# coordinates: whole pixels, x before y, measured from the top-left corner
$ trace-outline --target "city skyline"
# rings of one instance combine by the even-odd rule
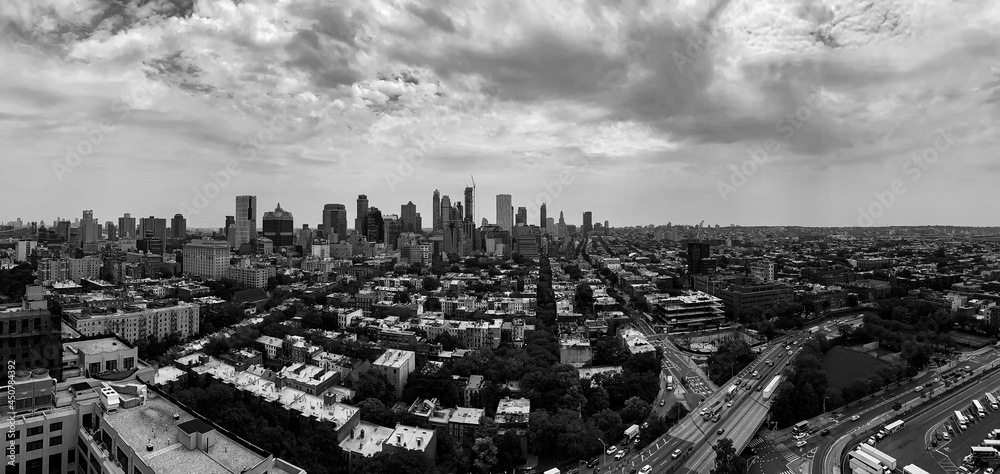
[[[440,7],[321,5],[303,1],[279,5],[218,0],[145,9],[125,18],[99,3],[81,2],[74,20],[38,8],[10,17],[0,57],[14,72],[0,79],[0,103],[17,124],[7,129],[0,166],[19,169],[21,178],[4,184],[9,195],[34,196],[3,207],[3,218],[64,214],[62,201],[33,192],[40,186],[69,196],[98,215],[185,215],[192,227],[210,227],[230,213],[236,195],[253,194],[271,206],[280,201],[290,212],[311,217],[326,202],[350,202],[352,193],[366,193],[388,210],[408,201],[424,204],[431,189],[446,189],[456,203],[475,175],[479,197],[511,193],[516,208],[538,199],[575,217],[587,209],[620,225],[707,221],[727,224],[832,226],[859,223],[859,209],[887,207],[870,225],[978,225],[1000,193],[990,180],[998,166],[988,158],[996,139],[996,73],[991,69],[998,19],[975,6],[930,1],[915,6],[833,7],[778,9],[766,2],[707,2],[688,5],[628,4],[593,12],[533,2]],[[107,192],[93,182],[114,183]]]

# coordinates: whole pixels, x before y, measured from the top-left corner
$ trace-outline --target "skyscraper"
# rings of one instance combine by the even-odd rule
[[[705,271],[703,260],[708,259],[710,254],[710,244],[707,242],[688,242],[687,256],[688,270],[688,274],[701,274]]]
[[[135,218],[130,215],[126,212],[124,217],[118,217],[118,237],[122,239],[135,239]]]
[[[112,221],[107,221],[105,224],[105,229],[106,239],[109,241],[114,241],[118,240],[117,233],[117,229],[115,225]]]
[[[417,219],[416,205],[411,200],[408,203],[401,206],[401,214],[400,212],[401,220],[401,232],[419,232],[420,230],[418,226]]]
[[[520,225],[527,225],[527,211],[526,207],[518,207],[517,211],[515,224]]]
[[[496,197],[496,224],[504,230],[511,232],[513,225],[513,219],[511,201],[511,195],[507,194],[498,194]]]
[[[587,211],[583,213],[583,227],[582,231],[584,235],[588,235],[593,232],[592,213],[591,211]]]
[[[346,206],[342,204],[325,204],[323,212],[323,231],[329,241],[334,242],[332,235],[337,234],[337,241],[344,241],[347,237],[347,215]]]
[[[164,243],[167,237],[166,230],[166,218],[157,218],[153,216],[140,218],[138,239],[157,239]]]
[[[235,237],[235,216],[226,216],[224,231],[227,240],[232,241]]]
[[[603,231],[604,229],[604,235],[609,235],[609,221],[607,220],[604,221],[604,226]]]
[[[367,217],[364,219],[367,224],[367,230],[366,235],[368,242],[384,242],[385,235],[384,232],[384,224],[380,210],[375,207],[369,207]]]
[[[567,226],[565,222],[564,215],[563,211],[560,211],[558,224],[557,233],[560,239],[565,239],[568,235],[568,230]]]
[[[96,242],[100,237],[100,227],[97,221],[93,217],[93,210],[83,210],[83,217],[80,224],[80,229],[81,243],[89,243]]]
[[[542,203],[540,206],[540,227],[544,232],[547,228],[547,210],[546,203]]]
[[[367,219],[369,211],[369,202],[367,196],[363,194],[358,196],[356,204],[357,215],[355,225],[355,230],[365,236],[368,227],[367,223]]]
[[[432,202],[432,230],[436,230],[441,229],[441,196],[439,190],[435,190],[433,193]]]
[[[294,246],[294,224],[292,214],[282,209],[279,202],[274,211],[265,212],[262,219],[262,232],[263,236],[271,240],[275,248]]]
[[[465,222],[474,222],[474,187],[466,187],[464,193],[464,208],[465,212],[463,220]]]
[[[246,195],[236,196],[235,235],[233,242],[235,248],[240,248],[241,245],[256,240],[257,234],[256,213],[257,205],[256,196]]]
[[[171,238],[177,240],[182,240],[186,238],[186,220],[181,213],[177,213],[171,220]]]
[[[440,200],[440,205],[438,209],[439,215],[439,221],[442,229],[446,229],[447,225],[451,218],[451,210],[452,208],[450,198],[448,195],[443,195]]]

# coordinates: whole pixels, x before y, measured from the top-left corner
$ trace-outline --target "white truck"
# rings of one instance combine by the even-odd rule
[[[893,434],[903,428],[904,424],[903,420],[897,420],[885,426],[884,430],[887,435]]]
[[[911,464],[904,467],[903,470],[904,474],[929,474],[928,472],[913,464]]]
[[[762,398],[766,400],[772,395],[780,383],[781,375],[776,375],[765,387],[762,392]]]
[[[979,400],[973,400],[973,403],[975,411],[976,411],[979,418],[985,418],[986,414],[985,408]]]
[[[553,468],[551,469],[547,470],[542,474],[561,474],[561,471],[557,468]]]
[[[961,411],[956,411],[954,412],[956,420],[961,430],[967,430],[968,424],[966,418]]]
[[[1000,409],[1000,405],[998,405],[998,402],[995,396],[991,393],[987,392],[985,395],[987,401],[990,406],[991,409],[996,410]]]
[[[633,424],[624,431],[624,435],[627,440],[631,441],[638,437],[640,429],[639,425]]]
[[[858,449],[878,460],[883,466],[887,467],[891,470],[896,468],[897,464],[896,459],[871,446],[862,442]]]
[[[672,375],[668,375],[666,379],[666,390],[671,391],[675,390],[674,389],[673,384],[674,386],[674,379]]]
[[[738,390],[738,386],[736,385],[732,385],[728,390],[726,394],[726,399],[727,401],[732,399],[736,394]]]
[[[877,459],[860,450],[855,450],[850,453],[850,462],[849,464],[852,469],[852,472],[861,472],[873,474],[881,474],[889,471],[877,460]]]

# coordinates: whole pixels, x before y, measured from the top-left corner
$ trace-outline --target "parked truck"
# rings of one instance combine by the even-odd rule
[[[893,434],[898,431],[904,427],[904,422],[901,420],[897,420],[885,426],[884,430],[887,435]]]
[[[777,375],[767,384],[762,392],[762,396],[765,400],[769,398],[774,392],[780,383],[781,375]]]
[[[979,400],[973,400],[974,409],[979,418],[985,418],[986,414],[985,408]]]
[[[860,450],[856,450],[850,452],[850,466],[853,472],[863,471],[869,473],[883,473],[887,471],[885,467],[881,465],[880,461],[866,453]]]
[[[929,474],[928,472],[913,464],[911,464],[904,467],[903,470],[904,474]]]
[[[998,402],[995,396],[991,393],[987,392],[985,395],[987,401],[990,406],[991,409],[996,410],[1000,409],[1000,406],[998,406]]]
[[[896,459],[886,454],[872,446],[862,443],[859,447],[860,450],[878,460],[883,466],[887,467],[891,470],[895,469],[897,465]]]
[[[961,430],[966,430],[968,425],[967,422],[966,418],[962,413],[961,411],[956,411],[954,412],[956,420]]]

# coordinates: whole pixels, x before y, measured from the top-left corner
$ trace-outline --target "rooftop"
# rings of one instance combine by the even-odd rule
[[[404,425],[397,425],[391,436],[384,443],[410,450],[424,450],[431,441],[434,434],[434,430],[420,428]]]
[[[266,458],[256,452],[220,433],[215,444],[207,453],[200,450],[188,450],[181,445],[177,439],[176,425],[189,423],[197,419],[170,401],[153,392],[149,392],[146,403],[133,408],[123,409],[105,416],[107,422],[150,468],[157,472],[185,472],[211,474],[229,474],[254,467]],[[151,452],[146,450],[147,443],[154,447]],[[173,418],[175,414],[181,417],[176,422]],[[205,423],[198,421],[198,427]]]
[[[381,451],[383,443],[393,434],[394,430],[389,428],[362,421],[352,432],[352,436],[346,438],[339,444],[343,450],[360,454],[364,456],[371,456]]]
[[[373,365],[377,366],[402,367],[405,362],[415,356],[415,353],[411,351],[395,350],[388,350],[377,358]]]
[[[88,355],[94,355],[117,352],[121,350],[127,350],[132,349],[128,345],[114,337],[103,337],[99,339],[83,340],[73,340],[63,343],[63,347],[73,350],[81,352]]]

